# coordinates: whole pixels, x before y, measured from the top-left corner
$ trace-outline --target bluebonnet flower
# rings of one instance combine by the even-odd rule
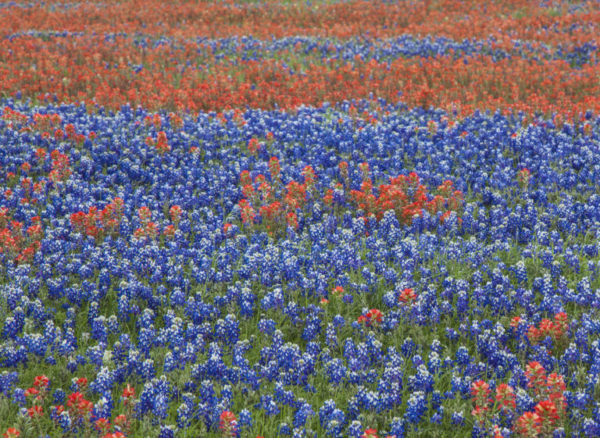
[[[327,436],[340,437],[345,426],[346,421],[345,414],[339,409],[334,409],[331,414],[325,428]]]
[[[416,345],[413,340],[409,337],[404,340],[402,345],[401,348],[402,354],[405,356],[410,356],[414,353],[416,349]]]
[[[113,371],[111,371],[106,367],[102,367],[97,374],[95,379],[90,383],[90,389],[94,391],[99,394],[105,395],[110,394],[113,385],[115,381],[115,376]],[[76,388],[72,389],[75,390]]]
[[[349,437],[355,438],[359,438],[362,436],[363,432],[363,427],[360,421],[355,420],[349,425],[347,433]]]
[[[177,410],[177,427],[180,429],[184,429],[190,427],[193,416],[193,408],[187,403],[181,403]]]
[[[443,407],[441,407],[440,410],[433,415],[430,420],[432,424],[441,424],[443,416]]]
[[[306,423],[311,417],[315,415],[315,413],[310,404],[304,401],[298,400],[300,405],[295,412],[294,417],[293,424],[295,428],[300,428],[306,425]]]
[[[343,363],[340,359],[334,359],[326,364],[326,368],[329,380],[329,382],[336,385],[341,383],[346,376],[346,368]]]
[[[173,426],[167,425],[161,425],[159,434],[159,438],[174,438],[175,436],[175,429]]]
[[[326,341],[327,346],[331,348],[335,348],[338,346],[337,333],[335,328],[333,324],[329,323],[325,331]]]
[[[20,388],[15,388],[13,392],[13,394],[12,398],[14,402],[20,406],[25,406],[26,402],[25,390],[24,390]]]
[[[18,373],[16,372],[3,371],[0,375],[0,393],[1,393],[8,397],[15,384],[18,380]]]
[[[73,425],[73,422],[70,415],[68,411],[63,411],[58,415],[56,416],[56,420],[60,428],[62,429],[63,433],[68,433],[71,429]]]
[[[242,409],[239,413],[239,424],[242,429],[247,428],[251,428],[253,424],[253,421],[252,416],[250,411],[246,409]]]
[[[178,362],[176,361],[172,352],[168,351],[165,355],[164,360],[163,370],[167,373],[168,373],[178,368],[179,366]]]
[[[112,397],[107,398],[102,396],[95,404],[92,412],[95,417],[100,418],[111,418],[112,406]]]
[[[403,419],[395,417],[391,422],[390,427],[390,434],[396,435],[397,437],[401,437],[405,435],[406,425],[406,421]]]
[[[145,380],[149,380],[155,376],[155,374],[154,361],[151,359],[147,359],[143,361],[143,362],[140,366],[139,370],[140,374]]]
[[[416,424],[420,422],[427,409],[427,404],[426,400],[425,395],[422,391],[413,392],[407,403],[407,409],[405,414],[405,418],[411,423]]]
[[[103,316],[97,316],[92,319],[91,324],[91,334],[92,338],[104,343],[108,342],[108,331],[106,325],[106,318]]]
[[[276,403],[273,399],[273,397],[266,395],[262,395],[261,398],[260,405],[265,412],[268,416],[274,416],[279,414],[280,410]]]
[[[418,391],[427,393],[433,390],[434,381],[433,377],[424,364],[420,364],[417,369],[417,374],[409,377],[408,382],[409,382],[409,386],[414,393]]]
[[[282,423],[279,425],[278,432],[279,435],[288,436],[292,434],[292,431],[290,427],[287,423]]]
[[[454,425],[460,426],[464,424],[464,416],[463,412],[456,412],[456,411],[452,413],[451,418],[451,423]]]
[[[457,351],[456,354],[456,360],[459,365],[463,365],[463,366],[467,365],[470,361],[470,357],[467,348],[463,346],[460,346]]]
[[[302,338],[307,341],[313,340],[317,336],[318,336],[321,330],[321,319],[317,316],[309,316],[306,320],[306,324],[302,334]]]
[[[519,388],[515,391],[516,393],[516,408],[518,413],[521,414],[527,411],[533,410],[534,406],[535,406],[535,402],[527,392],[521,388]]]
[[[597,436],[600,432],[600,426],[597,422],[592,419],[588,418],[585,418],[583,422],[582,428],[584,433],[586,437],[590,437]]]

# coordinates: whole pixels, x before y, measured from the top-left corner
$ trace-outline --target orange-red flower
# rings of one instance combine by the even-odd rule
[[[381,323],[383,315],[379,309],[370,309],[369,311],[359,317],[358,320],[359,323],[363,323],[367,326],[376,325]]]
[[[515,409],[516,407],[516,396],[512,387],[504,383],[499,385],[496,389],[496,402],[499,403],[501,407]]]
[[[361,438],[378,438],[377,431],[377,430],[373,428],[369,428],[368,430],[367,428],[361,436]]]
[[[401,291],[399,298],[398,298],[400,302],[404,304],[408,304],[412,303],[416,300],[417,296],[412,288],[406,288]]]
[[[3,434],[3,438],[17,438],[20,436],[20,432],[18,429],[11,427],[6,430],[7,431]]]
[[[38,405],[35,405],[33,406],[27,410],[29,417],[34,418],[38,418],[44,415],[44,411],[42,407]]]
[[[133,387],[129,384],[127,384],[125,388],[123,390],[122,397],[125,399],[127,399],[131,397],[135,397],[135,388]]]
[[[533,412],[526,412],[517,419],[515,429],[520,436],[528,438],[533,438],[537,437],[541,430],[542,420],[537,413]]]

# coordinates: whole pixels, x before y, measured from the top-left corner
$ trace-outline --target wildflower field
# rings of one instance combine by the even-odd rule
[[[0,434],[3,438],[76,437],[380,438],[421,437],[547,438],[600,436],[600,9],[599,1],[537,0],[203,0],[21,0],[0,3]]]

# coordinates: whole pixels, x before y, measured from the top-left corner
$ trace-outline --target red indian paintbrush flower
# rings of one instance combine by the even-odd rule
[[[3,435],[2,438],[17,438],[20,436],[20,432],[18,429],[11,427],[10,429],[9,427]]]
[[[516,409],[516,396],[512,387],[504,383],[499,385],[496,389],[496,402],[500,404],[500,407],[505,408]]]
[[[368,327],[372,325],[376,325],[381,323],[383,315],[379,309],[370,309],[369,311],[359,317],[358,320],[359,323],[364,323]]]
[[[401,291],[399,298],[398,298],[401,303],[406,304],[410,304],[416,301],[417,296],[412,288],[405,288],[405,289]]]
[[[361,436],[361,438],[378,438],[377,431],[377,430],[373,428],[369,428],[368,430],[367,428]]]
[[[232,437],[236,436],[237,432],[237,419],[235,415],[230,411],[224,411],[220,414],[219,423],[219,430],[222,432],[223,436]]]

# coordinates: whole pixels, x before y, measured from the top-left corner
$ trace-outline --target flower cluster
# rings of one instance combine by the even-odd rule
[[[516,431],[522,436],[526,437],[549,436],[555,431],[563,428],[565,419],[565,397],[564,393],[566,389],[563,376],[553,373],[547,376],[544,367],[538,362],[529,362],[526,373],[528,381],[528,385],[534,392],[537,403],[532,411],[527,411],[518,418],[516,422]]]
[[[243,171],[239,178],[243,198],[238,203],[242,223],[249,228],[264,229],[271,235],[281,235],[288,226],[297,231],[299,224],[299,218],[303,219],[323,203],[327,211],[341,219],[343,212],[347,214],[349,206],[353,213],[367,224],[369,218],[373,217],[380,221],[387,212],[393,212],[401,224],[410,225],[414,217],[422,216],[424,211],[435,217],[439,214],[440,222],[444,222],[453,212],[459,214],[464,204],[463,194],[458,190],[453,190],[453,183],[448,180],[438,187],[439,195],[429,196],[425,185],[420,184],[419,176],[415,173],[390,178],[390,184],[381,184],[378,188],[374,188],[370,175],[368,163],[360,163],[361,183],[351,181],[348,176],[348,163],[343,161],[338,165],[342,182],[334,182],[335,189],[326,189],[324,196],[321,188],[316,183],[317,178],[311,165],[305,167],[301,173],[304,179],[303,183],[292,180],[283,187],[280,178],[280,164],[276,156],[269,159],[270,181],[262,174],[257,174],[253,181],[248,170]],[[360,190],[351,188],[360,185]]]
[[[32,261],[35,254],[40,248],[44,234],[39,217],[34,217],[30,219],[31,225],[25,229],[23,223],[12,219],[8,208],[3,206],[0,210],[0,254],[4,255],[5,260],[9,260],[19,263],[28,263]]]
[[[558,343],[566,338],[568,326],[568,318],[565,312],[561,312],[556,314],[553,321],[544,318],[540,322],[538,327],[533,325],[529,327],[527,336],[530,341],[535,344],[541,341],[547,337],[549,337],[556,343]]]
[[[97,433],[103,438],[124,438],[130,429],[133,410],[133,404],[132,400],[135,395],[135,390],[127,384],[123,392],[125,414],[116,415],[110,423],[112,401],[103,397],[95,404],[85,396],[89,392],[88,381],[85,377],[73,378],[72,391],[68,396],[60,389],[53,391],[54,403],[66,400],[66,405],[60,404],[52,404],[50,393],[50,380],[44,375],[39,375],[34,378],[33,386],[23,392],[23,396],[28,400],[29,408],[23,408],[23,414],[27,420],[25,427],[29,427],[33,423],[38,429],[49,419],[52,423],[54,428],[61,431],[62,436],[79,436],[83,434]],[[3,436],[7,438],[14,438],[21,436],[21,431],[14,427],[9,427]]]
[[[564,377],[555,373],[546,376],[546,371],[540,363],[535,361],[529,363],[526,368],[527,388],[534,394],[529,404],[535,404],[532,410],[528,410],[517,417],[516,412],[522,408],[517,405],[517,396],[514,388],[505,383],[498,385],[495,391],[495,397],[491,398],[491,390],[489,384],[482,380],[478,380],[471,385],[471,394],[474,406],[472,416],[484,429],[493,431],[494,436],[502,437],[503,435],[497,424],[491,425],[492,422],[502,418],[505,423],[512,426],[514,431],[519,437],[530,438],[545,436],[550,436],[554,433],[563,430],[565,418],[565,386]]]
[[[168,108],[173,111],[221,111],[232,108],[296,108],[303,105],[376,97],[413,106],[455,108],[465,116],[475,109],[560,113],[571,119],[591,108],[598,111],[597,50],[594,29],[599,14],[588,1],[578,7],[528,2],[486,2],[479,9],[445,0],[435,3],[401,5],[379,0],[374,2],[354,1],[351,5],[329,4],[298,4],[293,8],[271,7],[253,2],[249,5],[178,5],[167,10],[156,0],[145,0],[143,9],[123,5],[107,8],[87,2],[69,9],[53,6],[52,12],[41,5],[3,8],[1,59],[12,59],[0,73],[0,89],[5,95],[71,103],[97,104],[117,110],[126,102],[153,110]],[[159,154],[171,150],[171,139],[159,130],[146,138]],[[53,135],[81,145],[86,139],[85,134],[56,127]],[[259,144],[249,138],[248,145],[253,151]],[[184,20],[186,16],[203,17],[197,20]],[[418,17],[414,22],[406,17]]]
[[[367,326],[375,326],[381,324],[383,316],[382,312],[377,309],[371,309],[365,313],[358,318],[358,323],[363,323]]]
[[[96,238],[100,238],[107,234],[113,235],[118,234],[121,220],[123,216],[123,199],[116,197],[101,210],[95,207],[90,207],[87,213],[81,211],[71,214],[70,219],[70,223],[74,230],[83,234]]]

